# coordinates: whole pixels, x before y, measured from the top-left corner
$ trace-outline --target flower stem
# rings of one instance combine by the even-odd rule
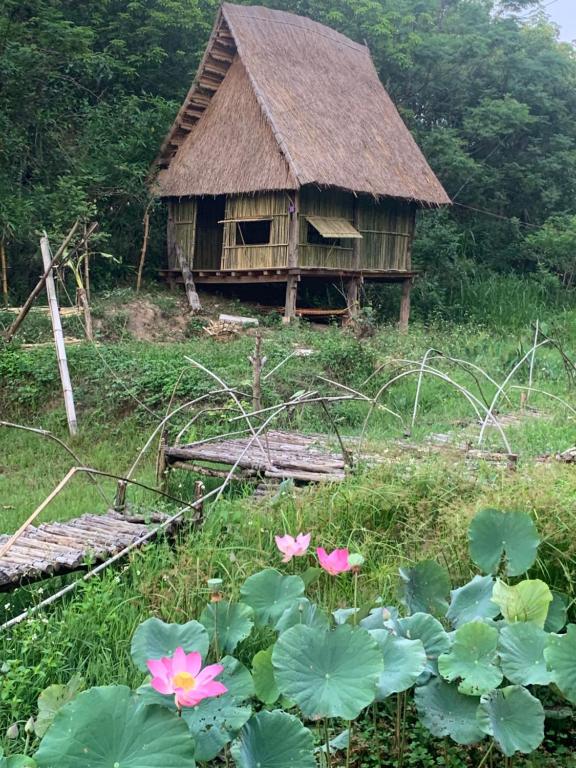
[[[481,761],[478,765],[477,768],[482,768],[486,763],[488,758],[491,754],[494,746],[494,742],[492,742],[483,757]]]
[[[348,726],[348,739],[345,768],[350,768],[351,748],[352,744],[353,730],[353,721],[349,721]]]
[[[324,734],[326,753],[326,766],[330,768],[331,764],[330,745],[330,741],[328,725],[328,719],[324,717]]]
[[[357,610],[358,606],[357,602],[358,588],[358,570],[355,569],[353,578],[354,588],[354,596],[353,607],[354,611],[353,618],[353,624],[356,625],[357,623]]]

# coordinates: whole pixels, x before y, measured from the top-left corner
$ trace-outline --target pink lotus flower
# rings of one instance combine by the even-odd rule
[[[223,684],[213,679],[225,669],[222,665],[210,665],[201,670],[202,660],[201,655],[196,652],[186,654],[182,647],[178,647],[171,658],[165,657],[158,660],[148,660],[147,665],[152,675],[151,686],[160,693],[166,695],[174,695],[177,708],[188,707],[193,707],[205,698],[220,696],[228,690]]]
[[[283,554],[282,562],[287,563],[295,556],[301,556],[305,554],[310,544],[311,534],[303,534],[301,533],[295,538],[289,535],[282,536],[275,536],[276,545]]]
[[[330,574],[335,576],[341,573],[351,570],[352,566],[349,562],[349,554],[348,549],[336,549],[330,554],[327,553],[324,548],[317,548],[317,554],[321,567]]]

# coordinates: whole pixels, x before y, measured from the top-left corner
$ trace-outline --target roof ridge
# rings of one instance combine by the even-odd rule
[[[232,23],[226,12],[226,6],[232,4],[222,3],[220,10],[235,41],[237,54],[241,60],[259,105],[265,118],[269,123],[276,141],[287,162],[290,171],[298,183],[301,184],[301,175],[287,146],[287,142],[276,125],[265,99],[243,55],[239,39],[235,31]]]

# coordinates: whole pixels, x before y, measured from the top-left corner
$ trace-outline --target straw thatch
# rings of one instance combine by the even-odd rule
[[[205,194],[228,194],[275,189],[293,189],[308,184],[436,204],[448,204],[449,200],[380,82],[367,48],[312,20],[284,12],[253,6],[236,6],[224,2],[196,80],[162,149],[159,191],[162,196],[181,196]]]

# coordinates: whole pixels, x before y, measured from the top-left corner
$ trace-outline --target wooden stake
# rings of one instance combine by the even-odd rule
[[[84,288],[77,288],[77,298],[79,307],[82,309],[84,315],[85,325],[85,333],[87,340],[94,341],[92,319],[91,312],[88,299],[87,292]]]
[[[348,281],[346,298],[348,311],[348,316],[351,320],[358,317],[360,305],[360,291],[361,277],[353,277]]]
[[[142,276],[147,248],[149,232],[149,211],[147,207],[143,220],[144,228],[144,232],[142,245],[139,264],[137,277],[136,292],[139,293],[141,286]]]
[[[40,242],[41,250],[45,271],[45,279],[58,362],[70,435],[78,434],[77,423],[72,388],[68,369],[65,345],[52,271],[53,260],[50,254],[48,237],[44,235]]]
[[[252,387],[253,399],[253,410],[258,411],[262,409],[261,400],[261,390],[262,370],[266,362],[266,357],[263,357],[261,353],[261,345],[262,339],[261,334],[259,331],[256,336],[255,350],[253,355],[249,359],[252,365],[253,373],[253,383]]]
[[[35,300],[42,290],[47,280],[48,276],[52,274],[52,269],[57,263],[73,236],[78,226],[79,222],[77,219],[76,221],[55,255],[44,269],[44,273],[24,304],[19,314],[8,330],[5,336],[5,340],[9,342],[15,334],[28,313]]]
[[[86,293],[87,301],[90,302],[90,269],[89,260],[90,256],[88,231],[85,223],[84,228],[85,256],[84,261],[84,288]]]
[[[286,289],[285,308],[283,323],[290,323],[292,319],[296,316],[297,294],[298,277],[295,275],[289,275],[287,279]]]
[[[410,313],[410,296],[412,281],[410,278],[403,281],[402,290],[401,303],[400,307],[399,330],[405,333],[408,329]]]
[[[2,286],[3,298],[5,306],[8,306],[9,302],[8,287],[8,272],[6,255],[4,243],[4,239],[0,239],[0,262],[2,270]]]

